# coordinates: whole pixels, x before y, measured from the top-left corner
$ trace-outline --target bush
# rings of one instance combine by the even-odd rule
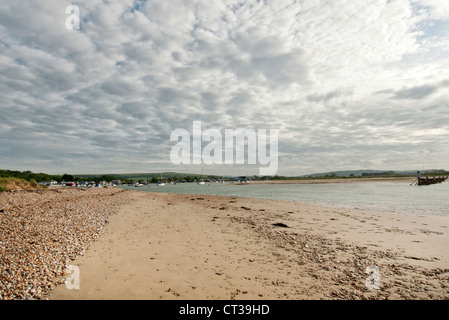
[[[29,182],[31,187],[35,188],[39,188],[40,186],[35,179],[30,179],[30,180]]]
[[[27,181],[23,179],[13,178],[10,177],[6,178],[0,178],[0,191],[22,190],[31,190],[40,189],[41,187],[35,180],[33,181]]]

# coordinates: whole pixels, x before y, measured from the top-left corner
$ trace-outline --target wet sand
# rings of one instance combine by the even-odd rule
[[[93,242],[83,256],[79,256],[70,263],[80,268],[80,289],[69,289],[62,283],[42,298],[52,299],[122,299],[181,300],[242,299],[246,300],[281,299],[285,300],[334,299],[449,299],[449,218],[329,208],[311,204],[230,197],[169,194],[126,191],[126,202],[110,217],[97,241]],[[378,267],[378,282],[366,282],[370,276],[366,271]]]

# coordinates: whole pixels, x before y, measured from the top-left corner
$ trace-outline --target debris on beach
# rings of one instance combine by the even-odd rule
[[[263,219],[254,216],[240,217],[231,217],[231,221],[251,225],[258,225],[252,229],[258,237],[268,240],[274,247],[271,253],[280,264],[288,261],[288,267],[295,266],[295,272],[317,280],[317,286],[302,289],[308,296],[314,291],[323,299],[359,300],[414,299],[449,299],[449,269],[428,268],[410,265],[402,262],[405,258],[414,260],[423,259],[413,256],[402,257],[401,253],[391,251],[373,250],[366,247],[327,238],[321,235],[285,231],[270,227],[276,225],[281,227],[286,225],[282,223],[270,223]],[[374,260],[377,264],[381,275],[380,289],[371,291],[364,282],[370,276],[365,272]]]
[[[289,226],[283,223],[280,222],[278,223],[271,224],[274,226],[284,228],[290,228]]]

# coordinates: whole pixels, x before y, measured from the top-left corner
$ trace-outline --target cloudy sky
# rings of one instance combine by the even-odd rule
[[[236,174],[258,174],[253,166],[175,166],[170,162],[171,132],[179,127],[192,131],[193,121],[200,121],[205,129],[279,129],[279,175],[297,175],[335,170],[366,169],[394,170],[449,168],[449,0],[335,0],[217,1],[209,0],[175,1],[112,0],[66,1],[0,1],[0,168],[52,173],[114,173],[167,171]],[[68,29],[66,7],[76,4],[80,11],[80,29]]]

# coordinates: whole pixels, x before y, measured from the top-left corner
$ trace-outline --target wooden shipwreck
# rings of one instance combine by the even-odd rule
[[[444,182],[445,181],[449,178],[447,177],[419,177],[418,176],[416,185],[422,186],[431,185]]]

